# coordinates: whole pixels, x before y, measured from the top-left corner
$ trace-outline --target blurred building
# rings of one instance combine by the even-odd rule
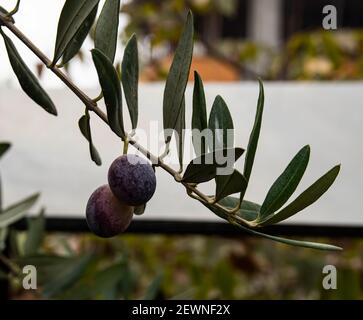
[[[206,39],[229,38],[245,38],[270,45],[274,47],[278,46],[295,33],[303,31],[314,30],[322,27],[322,20],[324,16],[322,10],[327,5],[334,5],[337,9],[337,14],[338,28],[359,28],[363,27],[363,1],[351,0],[240,0],[236,2],[236,10],[231,16],[213,15],[199,17],[200,21],[198,23],[199,29]]]
[[[363,32],[359,29],[363,28],[363,1],[351,0],[181,0],[159,1],[132,0],[128,12],[130,19],[130,31],[144,34],[147,39],[151,34],[156,44],[169,43],[166,47],[166,55],[161,56],[162,71],[155,71],[155,63],[152,67],[152,71],[148,70],[146,79],[154,80],[166,73],[179,36],[186,8],[193,9],[195,19],[196,39],[204,50],[197,61],[199,69],[204,70],[206,80],[234,81],[241,78],[254,78],[258,75],[270,79],[361,79],[363,75]],[[325,15],[323,8],[328,5],[335,6],[337,14],[337,31],[325,31],[322,26]],[[152,60],[159,60],[157,54]],[[342,35],[344,30],[351,33]],[[195,50],[196,55],[202,51]]]

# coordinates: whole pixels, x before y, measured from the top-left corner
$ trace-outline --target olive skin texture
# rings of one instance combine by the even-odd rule
[[[108,185],[103,185],[95,190],[89,198],[86,209],[86,217],[87,223],[91,231],[99,237],[108,238],[115,236],[126,230],[132,220],[134,208],[120,202],[113,194]]]
[[[126,155],[123,155],[115,159],[111,165],[108,172],[108,183],[113,193],[119,200],[128,205],[133,206],[139,206],[144,204],[152,198],[156,188],[156,178],[154,170],[147,160],[136,155],[130,154]]]

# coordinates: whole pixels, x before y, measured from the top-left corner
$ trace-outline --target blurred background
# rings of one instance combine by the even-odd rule
[[[61,112],[59,119],[50,119],[23,94],[10,68],[2,40],[0,46],[0,139],[12,142],[13,147],[0,163],[3,188],[3,204],[8,205],[37,190],[42,193],[41,201],[22,232],[14,228],[9,232],[8,248],[15,266],[31,264],[37,265],[40,288],[35,291],[24,291],[16,274],[0,272],[0,278],[10,279],[9,296],[16,299],[62,298],[79,299],[179,298],[194,299],[361,299],[363,295],[363,241],[359,238],[308,239],[336,244],[344,247],[343,253],[329,253],[290,247],[255,238],[232,238],[217,236],[186,236],[126,234],[111,240],[100,240],[88,234],[72,232],[62,233],[46,232],[43,216],[36,216],[41,206],[45,207],[45,217],[83,218],[85,204],[91,191],[104,182],[109,163],[118,155],[121,146],[98,120],[94,120],[95,143],[99,146],[105,164],[97,169],[88,158],[87,147],[78,130],[76,122],[82,112],[82,105],[64,89],[59,80],[41,66],[33,55],[18,41],[12,37],[24,59],[50,92]],[[194,56],[191,70],[198,70],[205,82],[209,110],[216,93],[225,97],[235,121],[236,133],[242,146],[246,146],[253,119],[258,92],[256,78],[260,77],[266,81],[266,112],[254,177],[248,199],[258,202],[294,154],[303,144],[311,143],[313,154],[305,186],[333,165],[342,161],[343,170],[336,184],[320,202],[305,211],[292,222],[322,226],[363,227],[363,215],[360,204],[363,155],[361,141],[363,122],[361,103],[363,96],[363,3],[355,0],[169,0],[124,0],[120,11],[119,43],[116,62],[120,62],[126,41],[133,33],[137,33],[141,67],[140,73],[141,126],[148,129],[150,119],[160,121],[163,84],[189,7],[194,12],[196,32]],[[193,202],[165,175],[158,173],[158,191],[142,219],[149,219],[218,221],[214,215]],[[52,56],[58,18],[64,1],[22,1],[16,23],[48,56]],[[93,45],[92,32],[77,57],[66,69],[72,79],[89,93],[96,96],[97,78],[89,52]],[[338,290],[324,290],[322,286],[322,268],[328,264],[336,265],[338,272]],[[323,7],[331,4],[337,8],[337,30],[326,30],[322,27]],[[16,1],[4,0],[1,5],[10,9]],[[37,239],[30,249],[25,244],[33,238]],[[192,88],[187,88],[187,95],[190,106]]]

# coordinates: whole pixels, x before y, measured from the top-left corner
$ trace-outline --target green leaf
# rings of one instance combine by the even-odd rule
[[[119,22],[120,0],[106,0],[99,17],[96,25],[95,34],[95,47],[105,54],[109,59],[112,63],[114,61],[117,45],[118,30]]]
[[[300,150],[292,160],[284,171],[273,184],[268,192],[266,197],[262,205],[260,215],[261,220],[273,213],[284,205],[295,191],[303,176],[309,161],[310,151],[310,146],[305,146]]]
[[[230,223],[243,230],[251,234],[259,236],[275,241],[286,244],[295,246],[308,248],[329,251],[340,251],[343,249],[342,248],[332,245],[312,242],[289,239],[279,237],[259,232],[241,225],[235,222],[230,222]]]
[[[10,63],[15,74],[23,91],[36,103],[49,113],[57,116],[57,111],[54,104],[49,96],[41,86],[34,74],[30,70],[20,56],[13,43],[10,38],[6,36],[4,32],[0,28],[0,33],[2,34],[5,44],[10,62]]]
[[[94,286],[90,289],[99,296],[100,294],[102,299],[112,300],[117,299],[117,290],[120,283],[124,278],[125,270],[126,269],[125,262],[121,262],[113,265],[99,272],[95,276]]]
[[[85,255],[78,257],[70,257],[72,258],[57,256],[43,256],[28,257],[19,261],[21,265],[28,264],[37,266],[39,286],[40,284],[43,288],[43,293],[44,297],[49,298],[62,294],[67,290],[74,287],[78,280],[84,275],[92,260],[92,255]]]
[[[192,132],[193,146],[197,157],[208,152],[206,141],[205,137],[201,137],[197,134],[196,129],[201,134],[204,130],[208,128],[207,118],[206,103],[204,88],[202,80],[199,75],[195,70],[194,75],[195,83],[194,81],[193,100],[192,127],[193,131]]]
[[[55,65],[62,55],[78,31],[80,29],[91,13],[98,4],[100,0],[66,0],[62,10],[58,24],[56,41],[53,60],[52,64]]]
[[[240,224],[232,220],[226,212],[209,204],[201,203],[213,212],[218,216],[226,220],[233,225],[243,230],[248,233],[275,241],[291,245],[315,249],[333,251],[339,251],[343,248],[327,244],[323,244],[312,242],[302,241],[283,238],[263,233],[247,227]],[[245,219],[249,221],[253,221],[257,218],[260,205],[247,201],[243,201],[240,211],[238,215]],[[228,197],[218,202],[228,208],[234,208],[237,204],[240,199],[232,197]]]
[[[217,173],[217,168],[224,168],[231,169],[231,165],[240,158],[244,151],[242,148],[231,148],[229,149],[217,150],[200,156],[192,160],[187,167],[183,176],[182,182],[193,183],[199,183],[206,182],[216,177]],[[233,159],[229,158],[233,155]]]
[[[132,35],[126,46],[122,63],[122,70],[121,75],[123,88],[130,116],[132,125],[132,129],[136,129],[138,120],[138,84],[139,70],[138,53],[137,40],[135,35]]]
[[[217,175],[215,179],[216,183],[216,188],[215,197],[216,201],[218,201],[223,198],[232,194],[237,193],[242,191],[246,188],[247,184],[247,182],[245,178],[239,171],[235,169],[231,175]]]
[[[80,130],[82,134],[87,140],[89,143],[89,148],[91,159],[96,163],[99,167],[102,163],[100,156],[96,148],[94,147],[92,137],[90,125],[90,116],[88,110],[86,110],[86,113],[80,118],[78,123]]]
[[[287,219],[288,218],[301,211],[315,202],[327,191],[334,182],[339,173],[340,169],[340,165],[337,165],[320,178],[307,189],[302,193],[292,202],[283,209],[275,214],[269,217],[260,223],[261,226],[275,224]]]
[[[183,167],[183,160],[184,148],[183,143],[184,145],[185,129],[185,99],[183,99],[182,104],[181,112],[180,112],[175,130],[177,135],[176,138],[176,143],[178,155],[178,158],[180,166],[180,170],[182,171]]]
[[[0,228],[3,228],[14,223],[22,218],[27,214],[29,209],[33,206],[39,197],[39,194],[35,194],[15,204],[4,210],[0,216]]]
[[[5,142],[1,142],[0,145],[0,158],[10,149],[11,145],[10,143]]]
[[[159,273],[153,280],[147,289],[145,294],[143,298],[143,300],[153,300],[157,298],[157,296],[161,289],[161,285],[163,280],[163,274],[164,273],[160,272]]]
[[[209,146],[211,150],[216,150],[226,148],[231,148],[234,146],[233,125],[233,121],[230,113],[228,107],[222,97],[218,95],[215,99],[210,113],[208,125],[209,129],[213,132],[213,137],[211,141],[209,141]]]
[[[8,233],[8,229],[6,228],[0,228],[0,253],[5,250],[6,244],[6,240]]]
[[[67,63],[78,53],[84,42],[86,38],[89,33],[92,26],[95,20],[98,8],[98,3],[84,21],[72,39],[67,46],[63,54],[62,60],[62,64],[66,64]]]
[[[184,29],[177,47],[169,73],[166,82],[163,100],[163,124],[164,130],[170,129],[174,130],[175,129],[180,112],[189,74],[193,51],[193,17],[191,12],[189,12]],[[167,131],[165,131],[165,137],[167,143],[171,138]]]
[[[27,256],[35,255],[38,251],[41,245],[44,238],[45,232],[45,226],[44,209],[42,209],[40,213],[37,217],[32,218],[28,218],[28,226],[26,240],[24,247],[24,254]]]
[[[121,292],[122,296],[124,300],[130,299],[130,297],[134,291],[137,286],[138,282],[138,275],[130,264],[126,263],[125,265],[124,272],[124,276],[121,281],[119,288],[120,293]]]
[[[259,79],[259,95],[257,104],[257,108],[254,125],[250,135],[249,141],[246,153],[244,168],[244,172],[243,173],[248,182],[249,181],[253,165],[258,144],[259,137],[260,133],[262,120],[264,105],[264,90],[262,82]]]
[[[140,215],[144,214],[144,213],[146,209],[146,202],[145,204],[138,206],[134,207],[134,214],[136,215]]]
[[[124,138],[125,134],[123,122],[122,109],[122,94],[120,82],[116,71],[111,62],[101,51],[97,49],[91,50],[94,63],[97,70],[99,80],[102,90],[107,110],[107,114],[110,127],[119,137]]]
[[[253,221],[257,219],[261,207],[260,205],[250,201],[244,200],[243,200],[240,208],[238,212],[237,210],[237,215],[248,221]],[[239,198],[228,196],[230,197],[226,197],[218,202],[221,205],[229,209],[231,209],[236,208],[239,202]]]

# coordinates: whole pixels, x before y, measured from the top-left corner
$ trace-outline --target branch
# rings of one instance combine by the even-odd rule
[[[0,17],[1,25],[5,26],[33,52],[47,67],[49,69],[69,87],[78,97],[86,106],[88,110],[95,112],[104,122],[108,124],[107,116],[102,110],[98,108],[96,103],[71,81],[68,76],[64,73],[56,66],[51,66],[52,63],[50,59],[33,44],[15,25],[4,16],[0,12]]]
[[[62,72],[58,66],[52,65],[52,61],[29,39],[14,25],[15,24],[0,12],[0,26],[5,26],[35,54],[67,87],[83,102],[88,110],[93,112],[109,126],[107,115],[97,106],[97,102],[84,93],[64,72]],[[206,203],[213,205],[218,208],[225,211],[225,213],[229,214],[230,210],[222,206],[217,203],[213,204],[210,198],[199,190],[193,185],[180,181],[182,180],[180,174],[162,161],[162,158],[154,155],[132,138],[132,135],[127,135],[126,138],[129,144],[130,144],[138,150],[155,164],[160,167],[173,176],[176,182],[181,183],[186,189],[188,195],[195,194]],[[244,220],[243,224],[249,226],[251,225],[248,221]]]

